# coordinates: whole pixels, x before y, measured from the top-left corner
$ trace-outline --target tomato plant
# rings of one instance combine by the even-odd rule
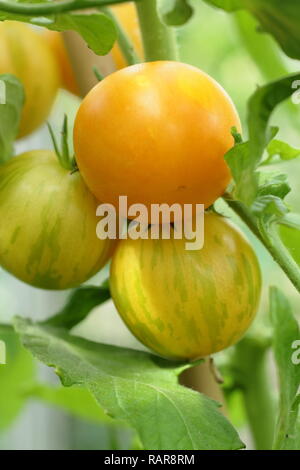
[[[57,64],[51,50],[44,38],[40,37],[38,32],[33,31],[29,26],[17,22],[9,21],[5,21],[0,23],[0,42],[1,48],[0,69],[0,73],[11,73],[18,77],[23,83],[25,90],[25,104],[20,125],[19,137],[26,136],[38,128],[45,120],[48,116],[54,101],[59,85],[59,72]]]
[[[230,132],[232,127],[240,128],[239,119],[232,102],[223,89],[206,74],[195,68],[178,62],[162,61],[131,66],[110,75],[93,88],[83,101],[76,116],[74,131],[74,147],[79,168],[88,186],[100,201],[118,206],[118,196],[127,195],[129,204],[141,203],[150,208],[153,203],[182,204],[195,204],[201,202],[207,207],[223,194],[230,181],[230,171],[223,158],[234,142]],[[174,96],[176,96],[176,107],[174,107]]]
[[[80,284],[99,271],[110,257],[114,242],[109,240],[99,240],[95,235],[96,213],[97,202],[87,189],[79,173],[70,174],[70,170],[64,168],[60,165],[56,156],[52,151],[36,150],[18,156],[0,168],[0,217],[6,223],[1,225],[0,236],[0,265],[20,279],[34,286],[46,289],[66,289]]]
[[[256,312],[260,295],[261,283],[260,269],[254,251],[243,235],[224,218],[209,212],[205,217],[204,247],[200,250],[186,252],[184,239],[163,239],[155,240],[151,239],[125,240],[121,241],[113,258],[111,269],[111,291],[114,302],[126,325],[141,342],[162,356],[180,359],[195,359],[208,356],[237,342],[248,328]]]

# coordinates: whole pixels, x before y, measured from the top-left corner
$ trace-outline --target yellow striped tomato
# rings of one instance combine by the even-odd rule
[[[27,25],[13,21],[0,21],[0,74],[7,73],[14,74],[23,84],[25,91],[25,104],[22,115],[20,127],[19,137],[26,136],[35,130],[45,121],[48,116],[54,101],[60,82],[59,71],[58,66],[51,50],[44,37]]]
[[[0,168],[0,265],[19,279],[34,286],[46,289],[63,289],[77,286],[88,279],[103,267],[111,255],[116,241],[97,239],[96,228],[98,220],[96,216],[97,201],[84,184],[79,172],[71,173],[60,165],[54,152],[45,150],[36,150],[17,156]]]
[[[245,332],[254,318],[259,302],[261,287],[261,278],[259,266],[255,253],[243,234],[226,219],[213,213],[207,213],[204,222],[204,246],[201,250],[185,251],[185,239],[154,239],[121,240],[112,259],[110,282],[112,297],[119,313],[130,330],[143,344],[164,357],[178,359],[195,359],[207,356],[223,349],[237,342]]]

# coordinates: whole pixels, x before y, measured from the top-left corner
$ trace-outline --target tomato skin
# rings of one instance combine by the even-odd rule
[[[240,127],[239,119],[233,104],[223,89],[209,76],[195,67],[182,63],[166,61],[134,65],[111,74],[93,88],[83,100],[76,116],[74,132],[74,145],[77,161],[82,175],[90,189],[100,201],[118,206],[119,195],[128,195],[128,205],[139,203],[145,204],[149,209],[151,203],[204,204],[207,208],[224,192],[231,178],[230,171],[224,159],[224,155],[234,144],[230,131],[232,126]]]
[[[20,127],[19,137],[23,137],[31,133],[39,127],[46,119],[49,114],[55,99],[59,85],[59,72],[57,64],[51,50],[42,35],[36,32],[28,26],[19,22],[11,21],[0,22],[0,74],[5,73],[11,73],[17,76],[23,84],[25,91],[25,104],[23,110]]]
[[[66,48],[62,34],[60,32],[48,30],[44,30],[44,36],[56,59],[59,67],[61,82],[61,87],[73,94],[78,96],[80,95],[79,86],[76,79],[69,56]]]
[[[102,268],[111,255],[116,242],[98,239],[96,235],[96,225],[99,220],[96,216],[97,201],[87,188],[78,172],[72,174],[61,167],[54,153],[46,150],[37,150],[25,153],[14,158],[0,168],[0,216],[1,220],[0,231],[0,265],[19,279],[34,286],[46,289],[65,289],[81,284]]]
[[[142,60],[144,56],[142,41],[137,14],[134,2],[130,2],[126,3],[112,6],[110,8],[115,16],[120,23],[122,27],[129,37],[138,55]],[[117,42],[116,42],[114,46],[111,51],[112,56],[117,70],[121,69],[127,66],[128,64]]]
[[[169,240],[133,239],[121,240],[114,254],[111,266],[110,285],[112,297],[120,315],[133,334],[145,345],[163,357],[177,359],[194,359],[204,357],[226,348],[239,340],[251,323],[255,315],[259,302],[261,286],[261,277],[257,258],[251,246],[240,231],[224,218],[210,213],[205,215],[204,237],[204,246],[201,250],[185,251],[185,240]]]

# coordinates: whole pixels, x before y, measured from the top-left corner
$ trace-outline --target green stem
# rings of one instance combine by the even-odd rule
[[[129,0],[65,0],[43,3],[21,3],[8,1],[4,0],[0,0],[0,11],[5,12],[31,16],[36,15],[41,15],[56,14],[70,11],[81,10],[90,8],[95,7],[101,7],[110,5],[115,4],[123,3]]]
[[[174,29],[166,26],[160,20],[157,11],[157,0],[142,0],[136,4],[137,11],[142,34],[145,56],[145,61],[168,60],[177,60],[177,49]]]
[[[269,382],[267,358],[267,348],[257,343],[254,338],[246,337],[236,345],[235,359],[233,363],[233,370],[236,376],[235,378],[238,385],[241,389],[243,393],[244,402],[249,424],[251,429],[255,444],[256,449],[261,450],[271,449],[274,434],[275,424],[275,407],[274,398],[271,392],[272,388]]]
[[[116,27],[118,32],[118,37],[117,41],[122,53],[125,58],[128,65],[133,65],[141,62],[140,58],[137,53],[128,35],[117,18],[109,8],[102,8],[101,10],[114,21]]]
[[[300,292],[300,270],[298,265],[292,257],[282,242],[280,238],[275,224],[269,224],[267,225],[253,216],[249,209],[244,204],[226,197],[225,200],[231,209],[239,215],[239,216],[257,237],[262,243],[272,256],[273,258],[282,269],[299,292]]]

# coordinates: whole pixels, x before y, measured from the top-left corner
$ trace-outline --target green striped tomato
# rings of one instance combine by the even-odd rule
[[[121,240],[112,259],[110,282],[112,296],[116,307],[124,321],[134,335],[145,345],[162,356],[177,359],[194,359],[206,356],[221,350],[237,342],[245,332],[254,318],[259,302],[261,287],[261,278],[259,266],[255,253],[243,234],[226,219],[213,213],[207,213],[204,222],[204,246],[201,250],[189,251],[185,250],[186,240],[170,239],[153,240],[149,239]]]
[[[0,169],[0,265],[18,278],[31,285],[47,289],[61,289],[68,288],[81,284],[102,268],[112,253],[115,241],[97,239],[96,233],[97,220],[96,215],[97,201],[84,184],[79,172],[71,173],[60,165],[53,151],[38,150],[25,153],[11,160]]]

